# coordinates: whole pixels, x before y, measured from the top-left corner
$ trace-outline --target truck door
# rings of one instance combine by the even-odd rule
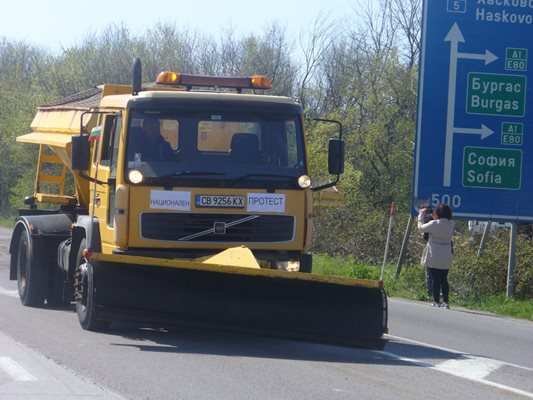
[[[96,144],[97,148],[94,154],[91,175],[95,177],[97,182],[91,184],[91,199],[89,213],[94,213],[94,216],[98,218],[100,226],[100,235],[102,243],[102,252],[109,253],[114,247],[114,223],[115,201],[116,177],[118,150],[118,146],[122,121],[121,113],[115,114],[107,114],[102,117],[102,135]]]

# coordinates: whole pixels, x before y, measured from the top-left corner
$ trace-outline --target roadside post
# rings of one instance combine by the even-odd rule
[[[382,267],[380,280],[384,280],[384,273],[387,261],[387,258],[389,247],[391,236],[393,219],[396,213],[397,208],[397,204],[394,202],[392,202],[390,208],[388,212],[389,218],[388,230],[386,242],[383,262]]]
[[[514,272],[516,265],[516,249],[517,227],[517,223],[512,223],[510,235],[509,254],[507,281],[507,289],[506,293],[507,297],[513,297],[514,293]]]
[[[413,218],[410,214],[409,217],[406,229],[404,235],[401,248],[400,253],[398,260],[397,265],[395,276],[397,278],[399,278],[407,250],[409,239],[410,234],[414,217]]]

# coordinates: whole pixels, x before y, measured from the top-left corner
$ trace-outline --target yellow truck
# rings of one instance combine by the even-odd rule
[[[338,136],[328,140],[328,172],[335,180],[319,187],[312,187],[308,171],[302,104],[287,97],[261,94],[272,86],[265,76],[230,78],[162,72],[154,83],[141,83],[140,60],[134,60],[132,85],[103,85],[39,107],[28,134],[19,136],[16,141],[40,145],[34,193],[24,199],[29,208],[19,210],[10,245],[10,279],[17,280],[21,302],[27,306],[60,306],[75,302],[80,325],[87,330],[108,329],[113,321],[128,321],[151,325],[174,324],[210,327],[352,346],[383,347],[387,330],[387,301],[382,282],[316,275],[312,273],[311,239],[314,192],[334,186],[343,170],[344,150],[341,124],[330,120],[337,128]]]

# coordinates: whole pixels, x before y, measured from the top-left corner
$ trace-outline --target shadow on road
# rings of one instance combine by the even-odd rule
[[[237,334],[210,330],[187,328],[174,328],[170,329],[156,328],[141,328],[126,324],[114,324],[108,334],[113,335],[119,335],[124,339],[133,343],[110,342],[114,346],[136,347],[143,352],[182,353],[215,355],[237,357],[263,358],[308,361],[356,364],[376,364],[412,366],[417,364],[408,359],[418,360],[422,364],[427,360],[446,360],[460,357],[460,354],[409,343],[404,343],[395,339],[390,340],[383,351],[371,350],[303,342],[253,335]]]

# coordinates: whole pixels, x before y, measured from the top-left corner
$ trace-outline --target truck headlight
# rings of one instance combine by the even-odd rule
[[[298,178],[298,183],[301,188],[309,188],[311,185],[311,178],[307,175],[303,175]]]
[[[300,268],[300,262],[298,261],[294,261],[290,260],[288,261],[277,261],[276,264],[276,269],[281,270],[292,272],[298,272]]]
[[[143,181],[143,176],[142,172],[136,169],[133,169],[129,171],[128,176],[129,180],[134,184],[137,184]]]

